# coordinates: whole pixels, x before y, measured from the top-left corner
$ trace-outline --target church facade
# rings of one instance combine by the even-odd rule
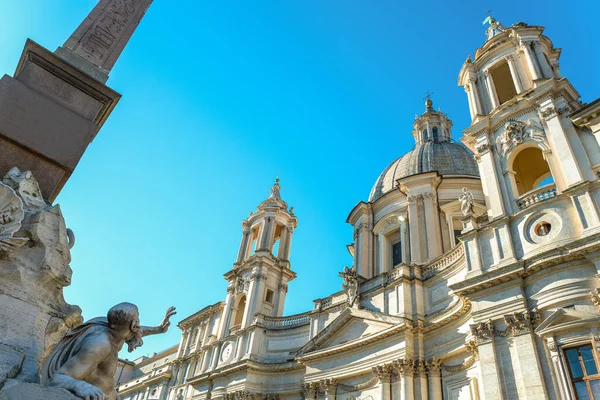
[[[354,242],[348,247],[354,258],[354,267],[340,272],[341,291],[315,301],[303,314],[282,316],[288,285],[297,276],[289,262],[292,240],[298,220],[281,196],[279,182],[275,183],[268,198],[243,222],[242,239],[233,268],[224,274],[229,285],[223,301],[207,307],[181,321],[180,345],[126,366],[134,378],[118,385],[122,400],[238,399],[379,399],[383,400],[436,399],[600,399],[600,282],[600,100],[584,105],[578,100],[579,94],[559,69],[560,49],[555,48],[541,27],[518,23],[508,28],[491,18],[485,42],[462,66],[457,82],[466,90],[472,122],[457,143],[452,140],[452,121],[428,100],[425,111],[413,124],[414,149],[391,163],[378,178],[368,198],[355,206],[346,220],[354,227]]]

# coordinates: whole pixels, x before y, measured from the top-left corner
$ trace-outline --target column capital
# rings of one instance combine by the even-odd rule
[[[337,387],[337,380],[336,380],[332,378],[327,378],[329,379],[320,380],[319,382],[319,386],[323,388],[325,392],[326,395],[334,395],[336,391]]]
[[[592,302],[597,308],[600,312],[600,289],[598,288],[596,288],[590,293]]]
[[[495,335],[495,328],[493,323],[491,319],[490,320],[476,324],[470,325],[471,333],[477,340],[478,343],[481,343],[493,340]]]
[[[414,369],[414,373],[419,376],[424,377],[426,377],[428,372],[428,363],[424,360],[415,360]]]
[[[427,373],[431,376],[435,376],[437,377],[441,376],[441,369],[442,363],[440,359],[433,357],[426,362]]]
[[[415,371],[415,362],[413,359],[407,358],[409,359],[401,359],[394,361],[394,366],[400,376],[407,377],[412,377]]]
[[[377,377],[381,383],[389,383],[391,380],[391,376],[393,373],[394,368],[392,364],[382,364],[384,365],[379,365],[372,368],[373,375]]]

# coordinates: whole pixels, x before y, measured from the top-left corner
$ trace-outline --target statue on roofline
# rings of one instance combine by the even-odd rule
[[[474,214],[474,200],[473,196],[470,191],[466,188],[462,188],[463,193],[459,198],[460,203],[461,201],[461,210],[464,216],[470,216]]]
[[[175,307],[170,307],[166,312],[163,321],[156,327],[140,326],[138,307],[130,303],[120,303],[109,310],[107,316],[92,319],[76,327],[66,334],[51,352],[42,365],[40,372],[41,385],[62,388],[83,399],[96,400],[115,400],[119,398],[114,386],[114,377],[117,370],[118,353],[127,342],[129,353],[143,344],[142,337],[166,332],[170,324],[170,317],[176,314]]]
[[[359,294],[359,289],[358,276],[356,271],[354,267],[350,268],[346,266],[343,272],[339,272],[338,275],[343,278],[344,284],[343,282],[342,287],[347,297],[347,302],[348,306],[353,307],[360,308],[358,300]]]

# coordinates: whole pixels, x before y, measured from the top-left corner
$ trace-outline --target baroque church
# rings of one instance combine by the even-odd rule
[[[485,41],[461,67],[457,81],[466,91],[472,123],[463,132],[459,143],[452,140],[452,121],[429,100],[413,125],[414,149],[391,163],[377,179],[366,201],[359,201],[346,219],[354,228],[354,242],[348,246],[354,265],[329,278],[343,281],[342,290],[317,300],[302,314],[282,316],[289,282],[297,277],[289,261],[292,240],[298,221],[276,181],[267,199],[243,221],[241,243],[232,268],[224,273],[229,285],[223,301],[204,308],[180,321],[181,343],[153,356],[131,361],[122,360],[117,389],[123,400],[292,399],[322,400],[497,399],[600,399],[600,295],[598,279],[600,266],[600,100],[583,105],[576,90],[558,68],[561,52],[543,32],[545,28],[519,23],[507,27],[490,17]]]
[[[457,80],[467,93],[471,122],[457,142],[452,139],[453,122],[427,99],[424,112],[413,121],[414,148],[391,163],[377,178],[369,195],[351,210],[346,221],[354,227],[353,243],[348,246],[354,263],[329,279],[341,281],[341,290],[314,301],[302,314],[283,316],[288,283],[297,277],[289,260],[298,219],[285,200],[285,191],[276,180],[267,198],[242,223],[241,243],[231,269],[223,271],[228,284],[222,301],[200,310],[180,321],[181,342],[153,356],[120,361],[114,381],[121,400],[425,400],[600,399],[600,187],[600,99],[586,105],[559,67],[560,51],[544,33],[544,27],[519,23],[506,27],[489,16],[485,42],[462,65]],[[81,309],[64,301],[63,288],[71,284],[71,252],[76,239],[54,201],[122,96],[106,84],[112,69],[153,0],[102,0],[55,53],[28,39],[13,76],[0,76],[0,400],[74,400],[74,392],[39,384],[39,367],[68,332],[82,323]],[[111,388],[113,370],[96,368]]]

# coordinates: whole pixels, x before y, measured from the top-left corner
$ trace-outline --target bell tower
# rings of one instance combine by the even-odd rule
[[[555,48],[551,40],[543,34],[544,28],[540,26],[531,26],[521,22],[506,28],[490,15],[486,20],[490,25],[486,32],[486,40],[483,46],[476,50],[474,59],[468,57],[459,74],[459,85],[463,86],[467,94],[472,120],[471,126],[466,129],[462,141],[475,152],[479,167],[490,220],[517,213],[522,210],[529,196],[542,186],[548,185],[549,195],[559,194],[596,179],[595,172],[600,165],[596,155],[600,148],[597,139],[576,127],[569,117],[583,106],[578,100],[579,94],[569,81],[561,75],[558,62],[562,49]],[[595,209],[584,199],[580,209],[585,210]],[[594,215],[588,215],[581,218],[594,221],[599,217]]]
[[[289,259],[292,237],[298,222],[292,207],[288,209],[288,205],[281,199],[279,179],[276,180],[267,199],[262,202],[255,213],[251,212],[249,217],[242,222],[242,238],[237,258],[232,270],[225,274],[225,279],[229,282],[223,320],[218,337],[222,338],[236,333],[252,324],[255,313],[271,317],[278,317],[283,315],[284,304],[289,282],[297,276],[291,269]]]

